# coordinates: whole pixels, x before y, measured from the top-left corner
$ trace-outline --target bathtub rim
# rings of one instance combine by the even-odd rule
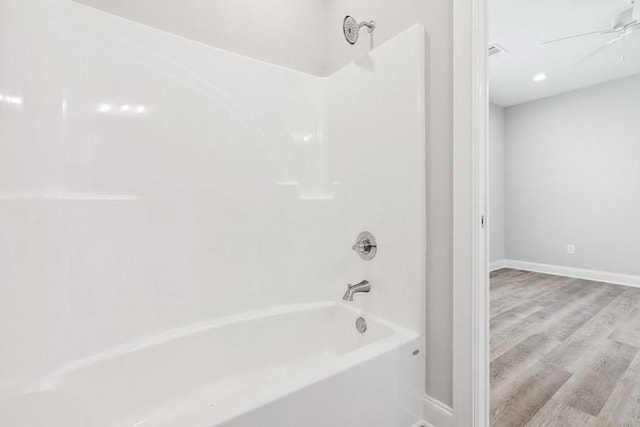
[[[196,322],[189,325],[172,328],[138,339],[126,342],[89,356],[77,359],[63,365],[44,375],[35,388],[35,391],[48,391],[54,389],[58,380],[76,371],[98,365],[103,362],[160,345],[169,343],[174,340],[233,325],[290,314],[334,308],[344,309],[356,316],[363,316],[390,329],[392,333],[387,336],[346,353],[342,356],[357,352],[363,349],[374,347],[400,336],[406,339],[420,336],[419,331],[412,331],[361,308],[356,307],[345,302],[327,301],[316,301],[318,302],[301,303],[273,306],[217,318]]]

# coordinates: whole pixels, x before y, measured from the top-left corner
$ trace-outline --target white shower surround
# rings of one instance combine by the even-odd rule
[[[407,426],[419,421],[424,373],[425,191],[424,28],[415,26],[325,79],[235,55],[63,0],[0,0],[0,54],[12,67],[0,71],[0,95],[21,101],[1,104],[0,219],[5,231],[0,244],[2,284],[0,291],[0,425],[32,425],[35,414],[66,407],[48,396],[57,386],[46,379],[62,368],[76,365],[117,348],[150,340],[164,332],[243,313],[339,300],[347,284],[368,278],[374,289],[349,305],[364,315],[387,322],[397,345],[377,353],[366,344],[346,355],[362,355],[362,363],[340,365],[343,355],[330,357],[337,370],[321,381],[313,380],[320,396],[339,396],[340,381],[375,391],[376,380],[395,378],[402,401],[381,398],[373,404]],[[353,397],[346,388],[341,398],[316,401],[311,388],[288,396],[308,408],[349,415]],[[375,233],[381,248],[375,260],[363,263],[350,249],[357,233],[365,229]],[[238,346],[230,349],[229,360],[247,350],[257,337],[247,327]],[[273,339],[285,356],[295,343],[287,341],[287,329],[279,328]],[[81,395],[87,392],[68,375],[58,380]],[[277,398],[262,416],[277,414],[284,401]],[[388,427],[362,418],[362,425]],[[304,314],[292,326],[306,327]],[[344,324],[345,332],[353,328],[354,318]],[[130,376],[145,366],[132,364]],[[182,395],[155,404],[166,406]],[[418,357],[405,353],[419,349]]]

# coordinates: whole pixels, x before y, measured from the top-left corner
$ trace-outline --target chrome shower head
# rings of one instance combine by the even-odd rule
[[[358,41],[360,28],[363,27],[367,27],[368,32],[371,33],[375,30],[375,22],[373,21],[357,23],[357,21],[351,16],[347,15],[344,19],[343,24],[343,29],[345,38],[349,44],[354,45]]]

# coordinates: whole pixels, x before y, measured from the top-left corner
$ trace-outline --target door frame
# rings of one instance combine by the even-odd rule
[[[453,407],[454,427],[489,427],[489,286],[487,214],[488,209],[488,113],[489,109],[487,67],[487,0],[453,0],[453,346]]]

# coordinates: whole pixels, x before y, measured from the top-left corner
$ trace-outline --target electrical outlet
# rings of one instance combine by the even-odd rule
[[[573,255],[577,252],[576,251],[575,245],[571,244],[568,244],[567,247],[567,254]]]

